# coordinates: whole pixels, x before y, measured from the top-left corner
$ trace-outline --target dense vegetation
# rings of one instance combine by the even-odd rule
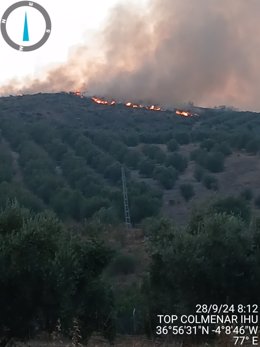
[[[151,230],[150,250],[151,258],[149,284],[151,292],[151,315],[153,330],[158,322],[156,316],[157,312],[173,312],[180,314],[185,313],[189,314],[194,313],[194,308],[197,303],[215,304],[230,303],[234,304],[259,302],[260,279],[259,274],[260,261],[259,242],[260,231],[259,226],[259,219],[256,223],[248,224],[241,218],[226,212],[218,213],[214,207],[211,211],[196,213],[182,232],[168,221],[160,221],[154,224]]]
[[[61,93],[18,97],[0,98],[0,105],[0,336],[30,337],[43,330],[52,332],[60,321],[64,335],[70,335],[73,322],[77,319],[84,339],[88,339],[93,331],[98,331],[112,341],[116,333],[146,333],[153,336],[157,312],[177,313],[192,312],[196,302],[219,303],[259,303],[260,233],[259,209],[260,205],[260,191],[257,182],[260,142],[260,118],[258,114],[227,109],[198,109],[199,117],[178,117],[172,111],[158,112],[128,109],[120,105],[110,107],[95,105],[87,98],[80,98],[69,94]],[[121,174],[121,167],[125,167],[132,222],[147,242],[138,244],[127,240],[122,224],[124,219]],[[240,185],[231,186],[237,178],[238,166],[241,160],[250,160],[255,166],[250,169],[243,167],[244,177]],[[182,221],[178,223],[178,210]]]
[[[15,202],[0,214],[0,304],[1,308],[0,315],[0,336],[6,334],[19,337],[29,336],[30,332],[34,332],[38,330],[53,331],[58,319],[62,321],[63,326],[68,335],[74,316],[80,320],[85,338],[94,330],[104,329],[105,334],[112,338],[113,334],[111,319],[111,314],[113,298],[111,291],[100,279],[100,275],[112,256],[111,251],[103,243],[93,239],[85,239],[74,233],[68,232],[52,213],[45,213],[33,215],[27,210],[20,208]]]
[[[41,213],[35,214],[21,207],[15,202],[7,206],[0,214],[0,336],[24,338],[32,337],[40,331],[54,332],[59,321],[62,335],[70,336],[73,322],[77,321],[83,339],[87,341],[94,331],[100,332],[112,342],[116,332],[154,335],[158,324],[157,313],[192,314],[197,303],[220,304],[226,303],[239,304],[259,304],[260,279],[259,275],[260,259],[260,219],[250,219],[250,210],[247,203],[241,198],[229,198],[213,202],[207,209],[196,210],[185,227],[176,227],[169,219],[148,219],[143,226],[147,241],[146,268],[141,277],[137,276],[134,282],[126,280],[136,274],[144,258],[137,258],[132,254],[105,242],[105,233],[98,230],[98,225],[84,225],[72,228],[66,227],[51,213]]]
[[[107,107],[94,104],[87,98],[82,99],[73,95],[63,93],[59,94],[40,94],[31,96],[0,98],[0,157],[1,161],[0,174],[0,205],[4,206],[7,198],[15,198],[25,206],[39,212],[47,208],[54,211],[63,220],[81,221],[87,218],[100,218],[113,224],[123,221],[123,209],[121,187],[121,166],[126,167],[130,206],[133,224],[138,224],[144,218],[156,215],[161,211],[164,191],[178,189],[183,196],[183,184],[195,185],[191,187],[187,197],[184,192],[184,203],[192,198],[201,198],[196,195],[195,182],[200,182],[201,186],[214,192],[226,188],[219,186],[218,175],[225,170],[226,161],[232,153],[242,152],[257,156],[260,142],[260,119],[257,114],[248,112],[239,112],[227,109],[199,109],[200,116],[188,118],[176,116],[172,111],[158,112],[128,109],[122,106]],[[189,174],[192,169],[195,180],[181,182],[182,178]],[[191,167],[196,162],[196,169]],[[255,207],[259,205],[256,199]]]

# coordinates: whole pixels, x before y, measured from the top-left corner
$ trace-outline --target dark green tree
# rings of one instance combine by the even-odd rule
[[[202,167],[198,166],[196,166],[194,170],[194,177],[198,182],[202,182],[200,181],[202,180],[205,173],[205,171]]]
[[[206,158],[205,167],[211,172],[216,173],[220,172],[224,170],[224,160],[225,158],[223,154],[221,153],[215,152],[217,153],[211,152]]]
[[[154,168],[155,168],[155,162],[148,159],[143,159],[145,160],[140,161],[139,166],[139,171],[141,175],[148,177],[152,177]]]
[[[227,196],[229,197],[223,198],[218,200],[212,204],[212,209],[217,212],[220,213],[225,213],[237,216],[244,220],[244,221],[248,222],[250,221],[251,213],[250,208],[248,202],[243,199],[243,198],[231,196]]]
[[[213,190],[218,190],[218,181],[216,177],[212,175],[208,175],[208,174],[204,176],[202,182],[204,186],[208,189]]]
[[[256,207],[259,208],[260,208],[260,195],[259,195],[255,198],[254,202]]]
[[[182,155],[178,153],[174,153],[169,155],[168,156],[166,160],[166,164],[167,166],[171,166],[176,169],[176,170],[180,172],[184,172],[188,165],[188,162],[186,158]]]
[[[112,183],[116,183],[121,180],[121,165],[117,162],[114,163],[108,166],[106,170],[105,171],[105,175],[104,173],[105,178],[109,179]]]
[[[207,149],[205,150],[209,151],[214,147],[215,143],[215,141],[211,139],[207,139],[203,141],[200,145],[200,147],[203,149]]]
[[[69,232],[57,219],[52,213],[45,213],[33,215],[27,210],[22,209],[15,203],[10,205],[0,213],[0,301],[1,308],[0,313],[0,336],[29,338],[33,336],[37,330],[44,330],[53,331],[58,318],[62,319],[63,333],[68,334],[74,317],[78,318],[81,325],[83,337],[89,337],[93,331],[99,331],[113,338],[114,327],[113,322],[113,297],[110,289],[101,279],[102,272],[110,261],[112,255],[111,250],[104,246],[103,242],[93,239],[82,238],[79,234]]]
[[[157,180],[165,189],[172,189],[177,179],[178,175],[177,171],[173,168],[169,167],[170,168],[167,168],[163,166],[158,166],[154,169],[153,174],[153,178]]]
[[[192,185],[187,183],[185,183],[180,185],[180,190],[181,194],[185,200],[185,201],[189,201],[194,195],[195,194],[194,189]]]
[[[179,147],[178,143],[175,139],[171,139],[167,144],[167,146],[168,150],[172,152],[177,151]]]
[[[171,312],[178,314],[186,314],[191,311],[198,302],[209,303],[227,303],[231,301],[235,304],[241,303],[246,304],[254,301],[259,302],[257,287],[260,291],[259,282],[256,284],[255,278],[259,278],[259,249],[255,246],[259,244],[254,235],[259,235],[259,229],[249,229],[239,217],[224,213],[209,213],[202,212],[201,216],[197,223],[193,223],[192,230],[188,227],[180,232],[172,223],[166,220],[160,220],[151,225],[149,236],[149,250],[151,259],[149,285],[146,292],[150,299],[149,304],[150,323],[152,327],[156,324],[158,312],[166,312],[171,306]]]
[[[249,188],[245,188],[240,194],[241,197],[248,201],[252,200],[253,196],[253,191]]]
[[[260,143],[259,139],[254,139],[250,140],[247,144],[245,150],[246,148],[246,150],[249,154],[253,154],[253,155],[257,154],[260,148]]]
[[[138,168],[138,165],[141,159],[141,155],[140,152],[134,149],[130,149],[126,154],[124,158],[124,162],[127,166],[131,168],[136,169]]]
[[[175,138],[177,142],[181,145],[189,144],[190,142],[190,136],[188,132],[182,132],[180,133],[176,133]]]

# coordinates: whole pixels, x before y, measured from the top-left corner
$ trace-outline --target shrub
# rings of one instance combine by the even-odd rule
[[[190,136],[188,132],[184,132],[186,133],[179,133],[175,135],[176,140],[180,145],[189,144],[190,142]]]
[[[195,194],[194,191],[193,186],[190,184],[181,184],[180,186],[180,190],[182,195],[185,200],[185,201],[189,201],[194,195]]]
[[[184,172],[187,167],[188,163],[187,158],[178,153],[173,153],[175,154],[172,154],[167,157],[166,164],[167,166],[171,166],[173,167],[180,172]]]
[[[161,152],[162,151],[159,146],[154,145],[150,145],[146,144],[142,146],[142,152],[150,159],[155,159],[155,158],[157,154],[157,152]]]
[[[134,194],[130,196],[131,208],[131,219],[133,224],[138,223],[139,223],[145,218],[158,215],[162,206],[161,197],[158,196],[158,197],[148,193],[144,193],[142,194],[137,194],[139,195]]]
[[[52,213],[46,212],[36,215],[27,210],[21,209],[16,202],[0,212],[0,308],[0,338],[8,336],[15,338],[32,338],[39,331],[53,331],[57,317],[61,318],[62,326],[68,331],[73,317],[81,317],[82,329],[85,338],[94,331],[103,329],[99,322],[104,322],[107,317],[113,313],[113,300],[111,291],[101,278],[102,272],[110,262],[113,252],[97,239],[85,239],[77,231],[72,235],[71,230],[67,229]]]
[[[115,183],[121,180],[121,165],[119,163],[115,162],[107,167],[104,174],[105,178],[109,179],[111,182]]]
[[[243,190],[240,194],[240,196],[244,199],[248,201],[252,200],[253,196],[253,193],[251,189],[249,188],[247,188]]]
[[[207,132],[204,132],[200,130],[197,130],[193,131],[191,135],[192,137],[192,142],[200,142],[206,139],[207,139],[208,135]]]
[[[163,152],[159,147],[159,150],[155,153],[154,158],[155,161],[159,164],[160,164],[164,163],[166,159],[166,155],[165,152]]]
[[[207,139],[203,141],[200,146],[203,149],[207,149],[205,150],[209,151],[214,147],[215,143],[212,139]]]
[[[157,223],[155,232],[150,236],[151,242],[150,253],[154,255],[151,260],[149,284],[155,299],[151,301],[153,312],[167,312],[168,307],[177,305],[181,313],[193,308],[195,302],[224,302],[227,297],[234,302],[247,302],[249,296],[252,301],[259,301],[259,281],[255,281],[259,276],[259,252],[253,237],[253,232],[248,229],[240,219],[226,214],[214,213],[210,214],[202,212],[197,226],[190,233],[190,227],[181,231],[164,220]],[[243,273],[251,275],[243,277]],[[249,294],[247,288],[252,288]]]
[[[141,157],[140,153],[136,150],[135,149],[131,149],[125,154],[124,159],[124,163],[129,167],[135,169],[138,167],[138,163],[139,163]]]
[[[124,140],[125,144],[128,146],[132,147],[137,146],[138,142],[139,144],[139,139],[137,135],[135,134],[130,134],[126,136]]]
[[[124,253],[117,255],[112,262],[110,268],[110,273],[114,275],[126,275],[134,273],[136,269],[136,259],[133,255],[129,254],[122,254]]]
[[[206,175],[203,177],[203,181],[202,181],[204,186],[208,189],[213,190],[217,190],[218,188],[218,182],[216,178],[214,176],[210,175]]]
[[[227,143],[223,142],[219,144],[216,144],[213,149],[215,152],[219,152],[223,154],[225,156],[229,156],[232,152],[231,148]]]
[[[154,145],[150,145],[146,144],[142,146],[142,152],[151,160],[153,160],[158,163],[162,163],[165,161],[166,155],[162,149],[158,146]]]
[[[169,151],[173,152],[177,150],[178,150],[179,146],[176,140],[174,139],[170,140],[167,144],[167,147]]]
[[[177,179],[178,175],[176,170],[172,168],[168,168],[161,166],[155,168],[153,174],[153,178],[157,180],[165,189],[169,189],[173,188],[174,184]]]
[[[205,173],[205,172],[202,167],[198,166],[196,166],[194,172],[194,177],[198,182],[202,182],[200,181],[202,180]]]
[[[205,164],[207,156],[207,151],[206,151],[202,149],[197,149],[193,151],[192,151],[190,155],[190,159],[196,162],[198,165],[205,166]]]
[[[152,174],[155,167],[155,163],[152,161],[148,159],[143,159],[139,164],[139,170],[140,174],[145,176],[148,177],[152,177]]]
[[[249,221],[251,212],[248,204],[244,199],[237,197],[230,196],[223,199],[220,199],[215,202],[212,206],[213,210],[219,213],[225,213],[234,215],[241,218],[246,221]]]
[[[259,141],[255,139],[253,139],[247,143],[246,148],[245,148],[248,153],[251,154],[256,155],[259,150]]]
[[[259,195],[255,198],[254,202],[256,207],[259,208],[260,208],[260,195]]]
[[[224,156],[222,153],[216,152],[211,154],[210,154],[207,156],[205,165],[208,170],[214,173],[216,173],[220,172],[224,170]]]
[[[236,134],[232,139],[232,143],[235,148],[237,149],[241,149],[246,148],[247,144],[252,140],[252,136],[250,132],[243,132]]]

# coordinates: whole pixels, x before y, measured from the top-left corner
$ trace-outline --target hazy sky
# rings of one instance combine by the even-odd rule
[[[66,61],[68,54],[70,48],[83,42],[87,43],[91,41],[93,31],[98,30],[108,15],[109,11],[120,0],[75,0],[71,1],[47,0],[37,0],[48,12],[52,21],[52,32],[50,38],[47,43],[38,50],[31,52],[19,52],[8,46],[0,34],[0,84],[4,84],[11,78],[28,75],[35,75],[43,68],[52,64]],[[22,7],[20,11],[16,10],[16,17],[14,12],[13,19],[10,14],[10,30],[13,30],[13,39],[17,40],[14,36],[22,38],[23,28],[23,20],[24,10]],[[5,0],[0,0],[0,19],[6,9],[17,1]],[[32,36],[36,28],[33,17],[28,14],[28,19],[29,31]],[[41,24],[42,23],[38,23],[38,28]]]
[[[51,37],[43,47],[33,52],[23,53],[10,48],[0,36],[0,95],[24,93],[71,91],[77,88],[90,94],[125,101],[155,103],[164,106],[182,104],[191,101],[197,105],[206,106],[228,105],[243,109],[260,111],[260,27],[259,22],[260,0],[88,0],[77,0],[62,2],[55,0],[39,0],[49,13],[53,24]],[[22,40],[24,17],[24,8],[8,19],[10,31],[14,40]],[[36,17],[28,10],[28,20],[31,39],[44,24],[40,16]],[[2,13],[13,3],[9,0],[0,0],[0,12]]]

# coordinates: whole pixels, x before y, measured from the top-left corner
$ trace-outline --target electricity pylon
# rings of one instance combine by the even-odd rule
[[[130,213],[128,197],[126,182],[126,179],[125,170],[123,166],[121,167],[122,179],[123,196],[124,206],[124,212],[125,222],[126,228],[130,229],[132,227],[131,222]]]

